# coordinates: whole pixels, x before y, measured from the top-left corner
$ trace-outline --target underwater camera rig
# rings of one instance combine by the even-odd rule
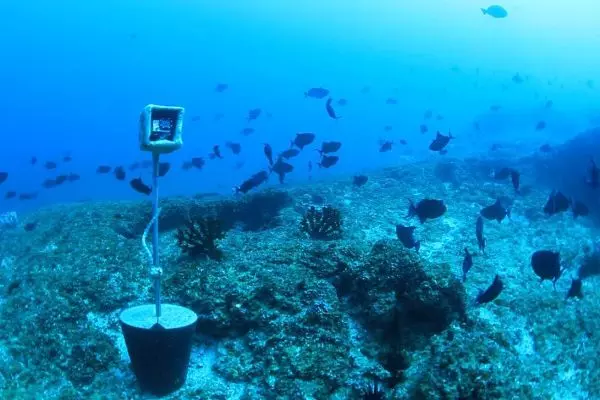
[[[139,125],[139,139],[141,151],[151,151],[153,162],[152,184],[153,204],[153,216],[142,236],[142,244],[148,255],[150,268],[149,272],[154,288],[154,304],[145,304],[131,307],[122,311],[119,318],[133,371],[142,389],[158,396],[166,395],[178,389],[185,383],[191,352],[191,344],[197,321],[197,316],[192,310],[172,304],[161,304],[161,280],[163,272],[159,262],[159,231],[158,226],[160,213],[158,191],[159,154],[172,153],[183,146],[182,136],[184,108],[163,106],[150,104],[145,107],[140,116]],[[152,253],[147,247],[146,238],[152,226]]]

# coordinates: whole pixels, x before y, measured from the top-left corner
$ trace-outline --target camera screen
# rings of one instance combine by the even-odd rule
[[[162,140],[173,140],[175,132],[175,122],[172,118],[164,117],[163,118],[153,119],[152,122],[152,126],[150,138],[151,141]]]

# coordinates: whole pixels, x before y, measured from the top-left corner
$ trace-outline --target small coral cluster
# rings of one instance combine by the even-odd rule
[[[340,211],[334,207],[328,206],[318,209],[313,206],[311,206],[302,218],[300,225],[300,230],[311,238],[313,239],[324,240],[334,239],[340,237],[342,232],[341,225],[342,224]]]
[[[178,229],[176,236],[178,244],[182,251],[192,257],[198,257],[203,256],[211,259],[218,260],[222,259],[223,253],[218,247],[218,240],[225,238],[225,232],[219,219],[212,217],[201,217],[194,221],[187,221],[185,227]]]

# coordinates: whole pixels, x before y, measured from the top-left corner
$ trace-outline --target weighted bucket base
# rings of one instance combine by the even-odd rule
[[[161,316],[157,321],[155,309],[155,305],[148,304],[129,308],[124,310],[119,317],[132,368],[142,390],[147,391],[157,396],[166,395],[178,389],[185,383],[190,357],[192,340],[196,325],[197,317],[193,311],[177,305],[161,304]]]

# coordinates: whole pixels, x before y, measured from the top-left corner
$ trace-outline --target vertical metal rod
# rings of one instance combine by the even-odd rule
[[[159,162],[159,153],[153,153],[153,172],[152,181],[153,203],[153,207],[152,207],[154,219],[152,240],[153,248],[153,266],[157,272],[160,266],[159,261],[159,218],[156,217],[159,210],[159,195],[158,184]],[[160,274],[155,274],[154,280],[155,308],[157,319],[161,316],[160,291]]]

